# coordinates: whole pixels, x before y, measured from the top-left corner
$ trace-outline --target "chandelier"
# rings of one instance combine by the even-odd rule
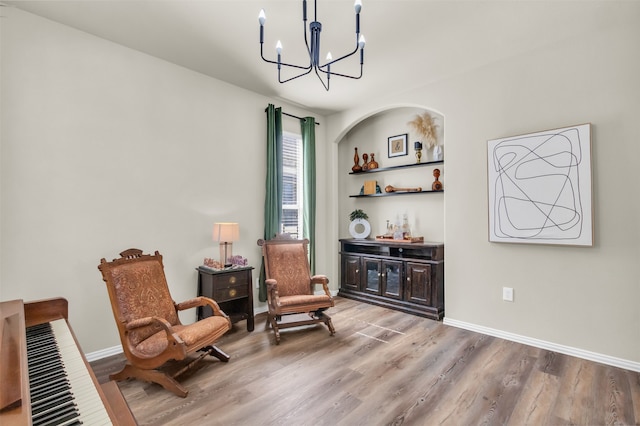
[[[320,64],[320,35],[322,27],[321,23],[317,21],[317,0],[314,0],[314,21],[309,24],[307,29],[307,1],[303,0],[303,10],[304,40],[309,56],[309,65],[299,65],[282,62],[282,52],[283,48],[280,40],[276,43],[277,60],[275,61],[265,58],[263,50],[264,42],[264,25],[266,18],[264,9],[261,10],[258,18],[260,25],[260,46],[261,56],[264,61],[270,63],[277,65],[278,75],[278,82],[285,83],[308,74],[314,71],[324,87],[328,92],[331,77],[336,76],[354,79],[361,79],[363,72],[363,65],[365,40],[364,36],[360,34],[360,13],[362,6],[362,0],[355,0],[354,7],[356,16],[356,31],[355,46],[354,50],[336,59],[332,58],[331,52],[328,52],[325,64]],[[350,57],[360,50],[360,74],[355,76],[333,72],[331,70],[331,65]],[[302,71],[300,73],[292,77],[282,80],[281,75],[281,70],[282,66]]]

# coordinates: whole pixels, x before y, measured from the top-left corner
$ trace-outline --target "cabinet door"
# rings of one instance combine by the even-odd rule
[[[341,284],[343,288],[352,290],[356,291],[360,291],[360,282],[361,256],[356,256],[342,255],[342,280]]]
[[[403,273],[402,262],[398,261],[382,261],[382,271],[383,295],[387,297],[398,299],[402,299],[403,289]]]
[[[368,293],[380,295],[382,286],[381,282],[382,280],[381,261],[377,259],[363,258],[363,269],[364,275],[362,276],[363,280],[363,290]]]
[[[407,301],[431,306],[433,305],[432,294],[431,265],[426,263],[420,263],[406,262],[406,290],[405,297]]]

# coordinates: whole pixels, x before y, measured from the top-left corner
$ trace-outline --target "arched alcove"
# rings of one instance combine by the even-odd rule
[[[434,180],[433,171],[437,167],[441,173],[439,180],[446,186],[445,181],[444,163],[440,163],[418,167],[395,167],[417,164],[414,143],[422,139],[409,123],[419,114],[429,113],[437,126],[437,144],[444,148],[444,116],[434,110],[418,106],[393,106],[388,108],[370,112],[355,120],[344,129],[336,142],[338,146],[337,152],[338,230],[338,238],[350,238],[348,230],[350,213],[355,209],[361,209],[368,215],[372,230],[370,238],[383,234],[386,230],[387,221],[394,223],[407,216],[413,235],[424,237],[425,241],[444,242],[444,193],[412,193],[399,196],[369,197],[352,197],[359,194],[366,181],[376,181],[382,193],[387,185],[402,188],[421,188],[429,191]],[[393,169],[375,173],[350,173],[355,163],[354,158],[355,148],[358,148],[359,165],[363,165],[363,158],[366,153],[369,161],[373,157],[380,168],[394,167]],[[395,152],[389,153],[389,138],[406,135],[406,149],[401,153]],[[421,163],[428,163],[434,160],[432,150],[423,145]]]

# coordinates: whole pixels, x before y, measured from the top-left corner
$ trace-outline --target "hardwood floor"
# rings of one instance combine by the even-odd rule
[[[266,315],[257,316],[255,332],[247,333],[244,320],[234,325],[234,329],[218,342],[218,346],[232,357],[227,365],[212,358],[180,380],[191,391],[186,399],[180,398],[156,385],[131,380],[118,383],[139,425],[398,425],[402,424],[417,425],[636,425],[640,423],[640,374],[444,325],[439,322],[337,297],[336,307],[330,310],[337,333],[331,337],[325,326],[285,330],[280,345],[275,346],[273,332],[265,327]],[[125,359],[119,355],[91,363],[100,382],[108,380],[108,374],[119,371]]]

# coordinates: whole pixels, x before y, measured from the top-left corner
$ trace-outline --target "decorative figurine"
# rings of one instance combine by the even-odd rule
[[[371,160],[368,164],[368,170],[376,169],[379,167],[378,162],[375,161],[375,155],[376,154],[372,153],[369,155],[371,156]]]
[[[421,153],[423,146],[421,142],[417,141],[414,144],[415,154],[417,162],[417,163],[421,163],[421,159],[422,153]]]
[[[432,190],[437,191],[439,191],[443,189],[443,185],[442,184],[438,179],[440,175],[440,170],[436,168],[436,169],[433,170],[433,175],[435,178],[435,180],[432,185]]]
[[[362,154],[362,162],[363,160],[362,167],[362,171],[365,172],[368,170],[369,170],[369,165],[368,161],[369,159],[369,155],[365,152],[366,153]]]
[[[355,146],[354,163],[355,163],[353,167],[352,168],[352,172],[356,173],[362,171],[362,169],[360,165],[359,166],[359,161],[358,148],[356,147]]]
[[[433,160],[436,161],[441,161],[443,158],[443,153],[442,148],[440,145],[436,145],[433,149]]]

